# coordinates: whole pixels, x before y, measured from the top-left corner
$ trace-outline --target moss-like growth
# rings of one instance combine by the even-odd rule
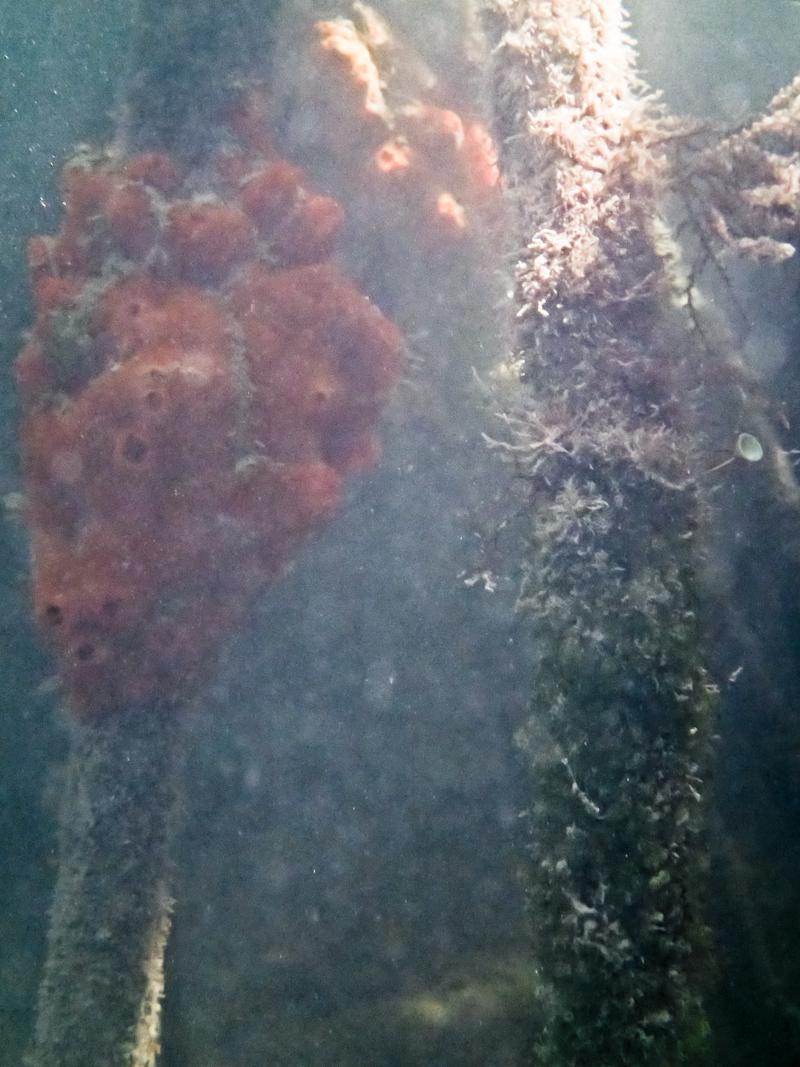
[[[531,769],[530,849],[526,880],[538,960],[551,985],[548,1020],[537,1044],[536,1063],[675,1064],[705,1028],[699,999],[697,957],[704,935],[697,896],[703,869],[702,823],[707,729],[713,713],[714,690],[701,665],[687,541],[681,541],[674,496],[635,470],[597,462],[595,470],[568,479],[549,502],[540,501],[532,530],[526,601],[536,614],[542,657],[537,667],[532,717],[517,736]]]
[[[517,737],[530,768],[529,857],[524,869],[537,961],[546,984],[544,1022],[532,1050],[533,1063],[569,1067],[629,1067],[702,1062],[707,1032],[698,973],[706,933],[700,910],[705,852],[702,837],[708,738],[717,689],[706,673],[696,600],[696,533],[704,512],[696,481],[702,442],[695,411],[702,391],[702,351],[674,309],[672,273],[658,212],[670,126],[640,89],[619,3],[570,0],[564,3],[493,4],[486,18],[493,48],[496,125],[508,192],[517,205],[522,248],[517,271],[518,337],[523,383],[506,418],[507,438],[489,442],[512,457],[530,493],[525,574],[519,603],[535,620],[539,642],[531,716]]]

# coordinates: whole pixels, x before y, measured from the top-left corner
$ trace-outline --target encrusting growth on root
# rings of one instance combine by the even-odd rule
[[[278,156],[272,145],[267,97],[256,87],[232,91],[219,107],[219,125],[210,158],[189,171],[169,153],[149,151],[128,156],[116,150],[80,155],[64,167],[66,213],[59,235],[32,239],[29,256],[38,317],[31,338],[18,359],[17,374],[24,406],[23,455],[33,546],[35,612],[58,655],[74,709],[87,718],[129,702],[181,703],[198,691],[220,639],[235,630],[253,599],[283,572],[301,543],[337,509],[346,475],[369,466],[380,452],[374,428],[403,362],[401,333],[329,262],[344,215],[335,199],[312,192],[303,172]]]
[[[22,445],[35,617],[56,654],[74,723],[69,783],[61,819],[60,862],[31,1063],[35,1067],[152,1067],[158,1057],[164,952],[170,926],[170,842],[177,790],[181,711],[201,693],[221,642],[237,629],[256,597],[281,576],[304,541],[337,511],[347,477],[368,468],[379,456],[378,420],[404,364],[402,334],[330,261],[345,214],[336,199],[313,191],[303,171],[278,155],[273,143],[269,100],[260,81],[217,76],[203,99],[202,152],[186,148],[199,119],[185,94],[186,109],[158,108],[149,125],[140,94],[128,101],[137,126],[108,149],[81,149],[64,168],[65,213],[58,235],[31,239],[28,257],[37,318],[16,366],[22,402]],[[191,14],[178,3],[172,12],[189,29]]]
[[[776,262],[795,254],[800,234],[798,146],[800,142],[800,81],[776,94],[763,115],[724,137],[670,117],[640,82],[620,0],[493,0],[485,8],[501,178],[516,218],[516,346],[521,378],[500,412],[502,431],[486,439],[513,462],[528,496],[527,550],[518,608],[534,617],[539,641],[531,716],[517,738],[531,770],[530,855],[526,876],[537,958],[545,985],[534,1063],[607,1067],[707,1062],[711,1054],[701,978],[706,934],[701,910],[707,849],[703,834],[709,739],[719,689],[706,672],[700,596],[706,538],[717,515],[713,489],[744,465],[754,467],[760,503],[792,564],[798,559],[800,496],[789,424],[776,397],[744,360],[735,320],[742,315],[724,261],[731,254]],[[699,288],[709,275],[724,294],[721,310],[708,307]]]
[[[511,457],[530,495],[525,574],[518,607],[534,617],[539,646],[530,719],[516,739],[530,766],[530,852],[525,875],[537,962],[543,982],[541,1024],[532,1053],[534,1063],[602,1067],[674,1064],[700,1052],[707,1031],[697,974],[705,932],[700,910],[704,851],[702,837],[709,729],[713,720],[716,688],[706,672],[697,615],[695,536],[704,514],[696,479],[703,450],[696,409],[686,399],[700,384],[701,353],[696,338],[672,306],[670,261],[663,253],[658,201],[666,183],[666,145],[672,128],[637,80],[622,7],[616,0],[490,3],[484,17],[492,53],[491,77],[502,179],[517,219],[516,341],[523,379],[501,433],[488,442]]]

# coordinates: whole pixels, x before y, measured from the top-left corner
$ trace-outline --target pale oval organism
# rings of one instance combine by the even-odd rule
[[[759,462],[763,457],[764,453],[762,444],[755,436],[747,432],[743,432],[738,435],[735,448],[737,455],[749,462]]]

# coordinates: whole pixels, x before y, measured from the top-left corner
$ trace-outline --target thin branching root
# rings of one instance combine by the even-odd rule
[[[704,233],[716,247],[728,249],[755,259],[779,262],[793,255],[800,235],[800,80],[800,76],[772,99],[763,115],[689,158],[684,154],[681,161],[689,166],[679,179],[683,194],[702,215]]]

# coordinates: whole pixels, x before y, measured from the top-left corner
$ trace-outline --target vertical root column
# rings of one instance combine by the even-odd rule
[[[692,475],[700,451],[695,411],[700,360],[690,331],[675,330],[668,263],[658,245],[659,200],[666,186],[665,121],[641,91],[618,0],[496,1],[488,9],[496,129],[505,184],[519,220],[517,343],[526,368],[505,449],[521,467],[531,493],[522,606],[536,621],[539,647],[530,720],[517,737],[530,765],[530,860],[525,875],[538,965],[545,989],[533,1063],[566,1067],[633,1067],[701,1062],[707,1033],[698,974],[705,929],[699,911],[705,861],[703,827],[707,739],[713,715],[714,687],[707,679],[697,618],[694,543],[703,508]]]
[[[76,727],[68,783],[61,814],[59,870],[48,942],[48,956],[40,994],[32,1067],[143,1067],[154,1064],[158,1052],[160,1003],[163,987],[163,956],[170,925],[171,883],[170,841],[174,821],[180,717],[173,709],[161,715],[158,708],[132,708],[117,712],[92,725]]]

